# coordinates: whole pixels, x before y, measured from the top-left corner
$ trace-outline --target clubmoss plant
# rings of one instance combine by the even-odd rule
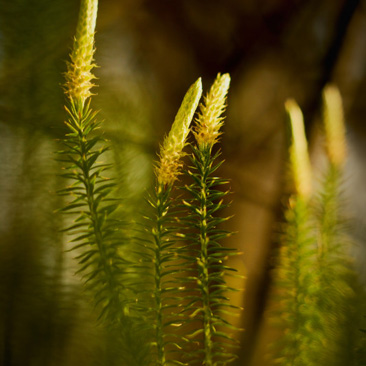
[[[229,289],[223,276],[234,270],[222,263],[228,256],[234,254],[234,250],[222,247],[220,241],[230,234],[216,227],[228,218],[218,216],[219,210],[225,206],[224,199],[228,192],[217,189],[228,182],[212,175],[223,162],[216,162],[220,154],[212,151],[220,136],[230,79],[228,74],[218,76],[201,107],[194,134],[198,145],[193,147],[192,166],[187,173],[195,182],[186,188],[193,196],[182,206],[189,210],[188,220],[179,220],[178,210],[182,209],[181,201],[173,199],[172,192],[175,183],[183,168],[182,157],[191,122],[202,94],[201,78],[193,84],[186,94],[169,133],[160,148],[159,159],[155,166],[156,182],[154,192],[148,201],[152,212],[143,230],[148,232],[150,239],[136,238],[138,249],[130,251],[139,257],[135,262],[130,252],[128,261],[123,256],[127,249],[137,248],[127,241],[115,212],[120,202],[112,197],[115,186],[113,179],[104,177],[105,171],[112,167],[101,160],[109,147],[98,131],[100,125],[91,106],[94,60],[94,36],[98,4],[97,0],[82,0],[74,45],[67,68],[65,89],[68,118],[65,123],[69,131],[63,141],[64,150],[59,151],[60,160],[67,164],[64,176],[71,184],[59,193],[71,199],[62,211],[75,219],[65,231],[72,235],[73,250],[77,255],[85,285],[94,296],[101,323],[106,325],[111,339],[116,339],[117,347],[111,347],[113,361],[127,366],[148,365],[165,366],[183,364],[175,353],[201,333],[204,337],[197,342],[203,346],[194,352],[192,362],[202,362],[207,366],[226,365],[236,358],[233,348],[238,345],[229,332],[237,330],[225,318],[225,314],[230,313],[233,308],[225,294]],[[199,323],[199,328],[187,337],[175,334],[171,329],[192,322]],[[195,282],[197,294],[185,296],[195,290],[190,288],[192,278]],[[186,313],[183,305],[185,298],[191,300]],[[198,230],[186,234],[186,228],[181,223]],[[153,281],[146,281],[150,274]],[[193,270],[198,276],[190,276]],[[190,268],[185,267],[187,259]]]
[[[232,348],[237,345],[230,333],[236,330],[225,318],[225,314],[235,308],[226,296],[226,292],[231,289],[227,286],[224,276],[234,270],[224,264],[224,260],[236,251],[223,247],[220,241],[231,234],[217,227],[228,218],[218,216],[219,210],[225,207],[224,200],[228,192],[217,189],[228,182],[213,175],[222,163],[217,161],[221,153],[213,153],[213,147],[218,142],[223,122],[222,114],[226,106],[226,99],[231,77],[227,74],[221,75],[219,74],[200,107],[200,111],[194,133],[198,146],[192,146],[191,167],[186,171],[193,183],[185,188],[192,197],[183,202],[190,213],[186,222],[194,230],[186,236],[192,254],[188,259],[188,265],[196,268],[197,276],[192,277],[198,287],[198,295],[192,296],[190,306],[186,309],[191,312],[189,317],[202,323],[202,328],[196,329],[187,337],[200,342],[202,347],[191,353],[192,359],[189,364],[200,362],[205,366],[225,365],[233,361],[236,357]]]
[[[63,142],[65,149],[59,153],[63,155],[63,161],[68,164],[64,177],[74,182],[61,192],[74,198],[63,211],[78,216],[67,231],[77,236],[71,241],[78,244],[73,248],[82,250],[78,257],[81,267],[79,271],[84,275],[85,281],[95,294],[97,303],[101,306],[101,317],[105,317],[112,322],[121,321],[121,314],[127,305],[121,299],[120,294],[122,285],[119,277],[123,271],[121,267],[125,262],[119,257],[117,248],[120,238],[116,239],[114,234],[117,229],[117,222],[110,216],[119,204],[109,196],[115,184],[109,179],[102,176],[103,172],[110,166],[100,163],[99,159],[108,148],[100,135],[95,134],[100,125],[96,118],[96,113],[90,108],[90,100],[93,75],[91,71],[94,66],[93,56],[94,52],[94,35],[97,13],[98,2],[94,0],[82,0],[81,5],[75,40],[67,73],[65,91],[68,98],[68,106],[65,107],[69,117],[66,122],[69,132]],[[104,145],[98,149],[100,142]]]
[[[348,232],[347,222],[343,216],[344,204],[342,196],[343,170],[346,158],[346,150],[345,129],[341,96],[337,88],[333,85],[327,85],[323,92],[323,120],[328,161],[328,166],[323,178],[320,192],[317,196],[314,204],[315,208],[315,216],[317,223],[317,263],[319,278],[319,287],[318,302],[319,310],[322,314],[321,319],[324,336],[327,340],[327,346],[319,360],[319,365],[342,365],[346,364],[353,365],[355,361],[354,348],[355,350],[356,310],[357,297],[355,292],[357,280],[348,253],[351,242]]]
[[[182,230],[174,222],[175,213],[174,204],[171,195],[174,182],[179,174],[182,166],[181,159],[188,134],[190,130],[190,125],[202,94],[202,86],[201,79],[198,79],[190,88],[186,94],[169,133],[160,149],[159,160],[155,168],[156,178],[156,183],[154,195],[149,202],[154,212],[152,220],[151,233],[154,243],[148,260],[154,263],[153,318],[152,322],[155,329],[155,337],[154,344],[156,351],[156,365],[163,366],[170,364],[179,364],[179,362],[168,357],[166,347],[171,335],[166,326],[177,321],[166,315],[166,310],[172,306],[166,300],[180,296],[180,287],[171,282],[171,276],[183,272],[185,268],[178,268],[174,261],[178,258],[173,234]],[[180,348],[178,344],[173,345]]]
[[[98,0],[82,0],[76,35],[66,78],[65,93],[67,97],[66,111],[69,117],[65,123],[69,131],[63,141],[64,150],[59,151],[60,160],[66,164],[64,176],[71,184],[59,193],[72,199],[61,211],[76,218],[65,230],[74,237],[71,241],[74,245],[72,249],[77,255],[80,267],[78,271],[83,277],[86,287],[95,298],[95,305],[99,312],[99,320],[114,334],[121,359],[127,365],[146,365],[147,344],[138,345],[139,331],[136,325],[131,306],[131,299],[133,294],[132,285],[126,282],[126,274],[131,272],[131,263],[122,256],[126,240],[121,229],[121,221],[112,216],[120,202],[112,196],[115,185],[112,179],[103,175],[112,165],[103,163],[102,159],[109,146],[98,132],[100,125],[96,117],[97,113],[90,106],[94,76],[91,71],[95,66],[93,58],[94,50],[94,33],[96,23]]]
[[[276,346],[277,350],[276,363],[282,365],[354,365],[356,361],[355,350],[357,346],[356,323],[359,316],[356,310],[356,305],[359,301],[356,296],[357,277],[352,268],[347,252],[350,241],[342,214],[344,210],[341,197],[342,171],[346,156],[345,130],[341,100],[338,90],[333,86],[327,86],[324,91],[324,112],[323,117],[326,140],[326,148],[329,166],[320,187],[320,191],[312,194],[311,189],[310,164],[307,151],[301,111],[294,101],[287,101],[285,106],[290,118],[291,134],[291,145],[289,150],[291,175],[294,182],[295,193],[291,196],[288,210],[286,214],[286,225],[282,239],[278,267],[275,281],[278,300],[277,309],[283,334]]]
[[[285,214],[286,221],[282,237],[275,279],[277,307],[276,312],[276,320],[283,333],[279,342],[275,345],[276,349],[275,363],[284,366],[317,365],[317,356],[314,351],[321,340],[319,338],[319,315],[316,309],[316,301],[314,297],[314,285],[316,281],[316,275],[314,278],[314,245],[315,239],[310,220],[309,201],[312,189],[311,182],[311,171],[305,134],[302,113],[295,101],[289,99],[285,104],[291,133],[289,153],[289,168],[295,192],[290,196],[288,209]]]
[[[82,0],[75,39],[67,68],[65,89],[68,133],[62,142],[64,149],[59,152],[60,160],[66,164],[64,176],[70,185],[59,193],[70,199],[62,211],[74,220],[65,230],[72,235],[73,248],[87,289],[93,294],[100,321],[114,343],[107,358],[110,365],[139,366],[199,365],[222,366],[232,363],[236,358],[236,334],[238,330],[228,319],[240,309],[230,303],[227,292],[236,290],[227,286],[226,277],[235,274],[235,270],[224,263],[228,257],[237,254],[234,249],[223,247],[222,240],[232,234],[219,226],[229,218],[221,216],[229,191],[223,188],[228,182],[216,175],[222,163],[217,145],[221,136],[230,76],[219,74],[201,104],[193,134],[195,138],[188,168],[183,168],[184,149],[192,120],[202,94],[201,78],[197,80],[187,92],[168,135],[163,142],[155,168],[156,181],[153,193],[148,201],[152,212],[143,231],[150,236],[139,239],[136,247],[125,237],[116,210],[120,203],[114,196],[115,182],[103,174],[113,166],[102,161],[109,146],[98,131],[100,124],[91,106],[94,60],[94,38],[98,0]],[[346,156],[345,130],[340,95],[335,87],[327,86],[324,92],[324,123],[329,164],[321,189],[312,206],[313,193],[310,163],[301,110],[292,99],[285,103],[291,134],[289,157],[293,192],[289,199],[276,274],[277,318],[283,333],[276,345],[275,363],[283,366],[356,365],[354,328],[359,316],[353,304],[357,302],[354,285],[355,277],[347,255],[347,230],[341,213],[343,209],[341,195],[342,171]],[[175,183],[183,171],[191,181],[184,188],[184,201],[172,194]],[[185,334],[173,331],[185,329],[190,328]]]

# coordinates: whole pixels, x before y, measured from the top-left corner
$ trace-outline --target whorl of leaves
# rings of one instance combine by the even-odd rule
[[[321,326],[321,313],[317,307],[318,281],[316,267],[315,238],[313,233],[307,201],[300,197],[295,196],[290,198],[290,206],[285,215],[286,222],[284,227],[278,261],[278,266],[275,273],[275,295],[276,307],[274,311],[272,320],[282,331],[281,339],[274,343],[275,363],[282,366],[307,366],[317,365],[319,355],[317,351],[324,341]]]
[[[228,286],[224,277],[237,271],[223,263],[229,256],[237,254],[234,249],[226,248],[220,242],[232,233],[221,229],[219,225],[226,221],[228,217],[222,217],[217,213],[227,205],[223,202],[229,191],[222,191],[218,188],[229,182],[213,175],[223,162],[215,163],[220,153],[211,156],[211,147],[205,147],[201,149],[193,147],[193,154],[191,158],[191,167],[186,171],[194,183],[184,188],[192,197],[184,202],[185,207],[189,210],[189,214],[185,221],[193,230],[187,233],[186,238],[188,245],[186,258],[188,267],[195,268],[196,274],[191,277],[198,289],[186,309],[191,319],[204,325],[187,336],[187,337],[199,343],[199,348],[191,353],[192,360],[190,364],[199,363],[203,359],[203,364],[208,366],[217,365],[226,365],[236,359],[235,348],[239,345],[233,337],[231,333],[239,331],[224,318],[238,312],[238,308],[230,303],[227,292],[236,290]]]
[[[343,208],[341,189],[342,174],[340,167],[330,164],[324,178],[321,191],[318,195],[315,204],[315,215],[317,222],[318,236],[318,269],[319,283],[318,304],[319,310],[322,314],[321,321],[324,332],[324,339],[327,339],[327,348],[322,351],[318,361],[320,365],[334,364],[335,365],[354,364],[356,356],[354,351],[357,347],[358,329],[361,314],[357,314],[357,308],[361,300],[361,290],[348,253],[351,241],[348,231],[348,225],[342,214]]]
[[[77,255],[77,259],[80,265],[78,272],[82,274],[87,288],[92,291],[96,299],[96,304],[100,309],[100,318],[106,319],[111,323],[121,321],[123,312],[128,312],[128,305],[122,295],[125,290],[121,277],[125,270],[126,260],[120,257],[119,248],[124,241],[119,233],[120,222],[111,216],[118,206],[118,200],[109,197],[115,185],[112,180],[103,176],[103,172],[111,166],[100,161],[101,156],[109,148],[105,146],[98,146],[102,141],[101,135],[94,134],[99,125],[96,119],[96,113],[90,109],[89,102],[85,105],[71,101],[70,108],[66,108],[68,119],[65,123],[70,131],[62,142],[65,149],[57,153],[61,156],[60,160],[66,164],[66,172],[61,175],[70,181],[70,186],[60,191],[61,195],[73,198],[61,211],[75,218],[70,226],[65,229],[74,238],[70,241],[75,244],[72,249]]]
[[[151,317],[154,330],[154,338],[156,365],[162,366],[167,365],[183,365],[184,363],[178,361],[176,355],[177,351],[182,349],[183,337],[177,335],[177,331],[182,325],[182,320],[179,314],[180,309],[184,300],[184,285],[181,280],[186,272],[186,268],[180,264],[178,259],[177,234],[182,230],[178,227],[177,220],[177,211],[176,204],[171,196],[172,186],[164,186],[158,183],[154,193],[148,201],[152,209],[152,216],[147,219],[151,222],[147,227],[151,240],[150,245],[146,246],[148,250],[145,256],[146,261],[153,264],[153,273],[152,277],[153,281],[153,303],[151,309]]]
[[[66,164],[64,176],[70,182],[69,186],[58,193],[73,199],[60,211],[72,217],[73,221],[64,231],[69,233],[72,237],[73,246],[70,250],[77,254],[76,258],[80,264],[77,273],[81,274],[87,289],[95,298],[95,306],[99,312],[99,319],[115,336],[110,346],[114,353],[118,354],[119,364],[127,366],[146,366],[148,363],[150,347],[144,332],[143,323],[144,318],[139,315],[137,306],[132,302],[135,297],[135,278],[139,269],[137,265],[121,257],[127,241],[121,221],[112,216],[119,205],[119,200],[111,197],[115,186],[113,180],[103,175],[111,166],[102,162],[103,155],[108,149],[106,143],[97,131],[100,124],[96,119],[96,113],[90,109],[89,102],[84,107],[81,102],[75,104],[72,100],[69,108],[65,108],[69,116],[66,122],[69,131],[62,143],[65,149],[58,152],[61,161]]]

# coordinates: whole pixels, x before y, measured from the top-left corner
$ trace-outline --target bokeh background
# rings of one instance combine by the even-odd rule
[[[234,216],[228,224],[229,228],[238,233],[226,243],[244,253],[232,263],[247,278],[237,286],[245,288],[232,301],[244,307],[243,317],[237,321],[245,328],[238,365],[266,366],[263,356],[272,336],[266,320],[266,306],[270,287],[276,236],[286,202],[286,140],[283,105],[286,98],[294,97],[303,109],[314,168],[314,183],[321,177],[324,153],[322,135],[319,126],[322,87],[329,82],[337,83],[343,97],[346,118],[349,157],[346,167],[345,202],[355,245],[351,251],[362,281],[366,283],[365,255],[366,239],[366,124],[366,0],[157,0],[101,0],[96,35],[97,88],[93,103],[100,112],[105,136],[112,142],[120,193],[128,203],[124,215],[130,217],[153,180],[152,163],[159,145],[169,129],[186,89],[201,75],[206,91],[218,73],[230,72],[232,79],[221,149],[226,162],[220,173],[231,180],[232,202],[226,213]],[[64,220],[54,212],[63,204],[55,192],[64,185],[54,153],[58,148],[57,140],[65,134],[62,84],[77,19],[79,0],[0,0],[0,329],[0,365],[85,365],[106,364],[108,341],[95,324],[95,314],[75,272],[76,268],[71,254],[66,253],[67,240],[61,232]]]

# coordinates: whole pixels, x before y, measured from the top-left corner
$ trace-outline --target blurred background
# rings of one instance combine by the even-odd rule
[[[366,283],[365,254],[366,232],[366,124],[366,1],[356,0],[158,0],[101,0],[96,35],[97,88],[93,103],[100,112],[105,136],[112,142],[120,193],[128,203],[125,215],[132,217],[134,209],[153,181],[152,163],[160,143],[169,129],[186,89],[201,75],[206,92],[218,72],[231,74],[232,82],[228,100],[227,116],[221,146],[225,162],[220,174],[231,180],[232,204],[226,213],[234,216],[227,225],[237,233],[226,243],[244,253],[231,264],[246,276],[245,282],[236,285],[245,288],[232,301],[246,308],[239,324],[245,328],[238,365],[266,366],[263,355],[272,331],[267,326],[265,312],[270,284],[276,236],[286,202],[286,146],[283,103],[288,97],[295,97],[304,112],[316,182],[320,179],[324,154],[322,135],[319,126],[321,91],[327,82],[337,83],[343,97],[346,117],[349,158],[346,167],[345,191],[347,211],[355,244],[350,254],[354,259],[362,281]],[[62,218],[54,212],[63,203],[55,192],[64,185],[54,153],[58,148],[57,140],[65,134],[62,85],[77,19],[79,0],[0,0],[0,315],[0,365],[85,365],[106,364],[107,345],[96,326],[92,307],[74,273],[76,268],[71,254],[66,253],[67,240],[59,231],[63,226]]]

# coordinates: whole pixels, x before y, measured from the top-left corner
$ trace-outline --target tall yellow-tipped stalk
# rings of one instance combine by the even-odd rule
[[[190,125],[202,94],[202,83],[200,77],[188,90],[178,111],[171,129],[164,141],[160,151],[160,160],[157,165],[155,171],[159,184],[166,185],[172,185],[177,178],[178,177],[181,166],[180,160],[183,154],[182,151],[186,143],[186,139],[190,130]]]
[[[308,198],[311,193],[311,167],[308,152],[308,147],[305,133],[303,117],[301,110],[297,104],[293,99],[290,99],[285,102],[285,108],[288,114],[290,123],[291,133],[290,158],[290,162],[295,188],[297,194],[303,198]]]
[[[72,52],[70,56],[71,60],[68,64],[68,69],[66,75],[66,92],[70,99],[75,102],[81,102],[83,107],[84,106],[86,99],[92,95],[90,90],[94,85],[92,81],[95,77],[91,71],[95,67],[93,55],[94,55],[94,36],[97,16],[98,4],[98,0],[82,0],[79,14],[79,18]]]
[[[64,149],[60,152],[62,159],[67,165],[64,176],[73,183],[59,193],[71,197],[63,211],[76,216],[74,222],[65,230],[74,236],[74,249],[78,251],[79,271],[82,275],[87,289],[94,295],[96,308],[99,312],[99,316],[113,336],[113,343],[110,341],[110,349],[114,351],[118,350],[120,364],[132,366],[147,365],[149,343],[141,341],[147,337],[141,329],[141,321],[134,316],[134,307],[131,303],[130,293],[135,284],[131,284],[129,275],[132,265],[122,255],[126,250],[125,246],[130,245],[123,233],[120,220],[113,217],[114,212],[119,206],[118,201],[113,197],[116,184],[104,175],[110,164],[101,164],[100,160],[109,147],[97,130],[100,125],[96,118],[96,114],[90,106],[94,61],[94,36],[97,14],[98,0],[82,0],[74,44],[67,67],[65,91],[68,100],[66,110],[69,116],[65,122],[68,130],[64,140]]]
[[[346,149],[345,130],[344,117],[341,94],[335,85],[329,84],[323,89],[323,120],[325,129],[327,153],[331,163],[340,167],[344,164],[346,157]]]
[[[184,188],[191,195],[184,203],[189,214],[186,218],[192,229],[187,237],[192,247],[196,248],[193,255],[187,257],[187,267],[194,268],[197,274],[193,278],[197,287],[197,294],[191,297],[191,303],[188,309],[191,313],[189,318],[202,324],[204,329],[196,329],[186,337],[196,340],[198,346],[196,350],[189,353],[192,361],[207,366],[228,365],[236,359],[235,349],[237,345],[235,338],[231,332],[238,331],[225,317],[225,309],[229,307],[232,314],[236,314],[235,306],[229,304],[227,296],[228,287],[226,282],[225,275],[236,270],[224,264],[229,255],[235,255],[235,250],[223,246],[222,241],[232,233],[220,229],[220,224],[229,219],[222,216],[220,212],[221,208],[225,207],[225,197],[230,192],[223,190],[222,186],[228,183],[217,176],[217,170],[223,161],[218,161],[220,153],[212,154],[212,147],[219,139],[224,118],[222,114],[226,106],[226,98],[230,83],[230,76],[226,74],[218,75],[200,107],[200,111],[194,133],[198,146],[192,146],[193,152],[191,159],[191,165],[186,172],[192,178],[192,183]],[[191,253],[192,249],[187,250]]]
[[[289,167],[295,190],[291,197],[288,208],[285,213],[285,223],[282,235],[277,267],[275,273],[274,286],[274,301],[273,322],[279,326],[282,333],[278,342],[274,342],[274,364],[282,366],[315,366],[320,355],[316,352],[321,344],[322,331],[319,327],[319,311],[317,311],[317,300],[315,296],[318,282],[317,278],[314,243],[316,239],[311,225],[311,214],[309,208],[309,200],[311,193],[311,169],[302,113],[295,100],[289,99],[285,104],[289,125],[291,132],[290,136],[289,157],[290,162]]]
[[[324,336],[327,340],[327,346],[322,358],[318,360],[318,365],[352,365],[359,356],[354,353],[356,347],[359,322],[357,310],[359,295],[357,281],[357,276],[351,263],[348,253],[352,240],[349,232],[348,224],[343,215],[344,208],[342,190],[344,165],[346,158],[346,145],[344,116],[341,95],[335,85],[327,85],[323,91],[323,120],[326,142],[326,148],[329,164],[323,178],[321,190],[315,203],[318,229],[318,270],[321,287],[319,291],[319,308],[322,312],[321,323],[324,330]],[[326,299],[322,294],[327,293]]]
[[[224,117],[221,116],[226,107],[226,100],[228,91],[230,84],[230,75],[226,74],[222,75],[218,74],[208,94],[204,97],[204,101],[200,106],[200,113],[197,122],[197,126],[194,133],[198,145],[201,149],[207,146],[212,147],[218,140],[221,134],[220,129],[223,124]]]
[[[166,337],[170,335],[166,325],[172,319],[167,319],[167,314],[164,314],[164,309],[170,306],[166,299],[167,295],[172,296],[178,296],[179,292],[179,287],[171,286],[167,287],[167,279],[180,270],[174,266],[174,242],[172,233],[177,233],[180,229],[176,227],[172,227],[172,218],[173,214],[170,209],[173,204],[170,195],[174,182],[179,174],[182,164],[180,160],[183,155],[183,149],[186,143],[186,139],[190,130],[190,125],[199,102],[202,92],[202,84],[200,77],[189,89],[186,94],[179,109],[169,133],[160,149],[159,160],[155,168],[155,172],[157,180],[155,188],[155,194],[149,202],[154,210],[153,226],[151,228],[151,232],[153,240],[153,253],[150,261],[154,264],[154,315],[153,322],[155,330],[155,336],[156,366],[166,366],[169,364],[177,363],[167,359],[166,341]]]

